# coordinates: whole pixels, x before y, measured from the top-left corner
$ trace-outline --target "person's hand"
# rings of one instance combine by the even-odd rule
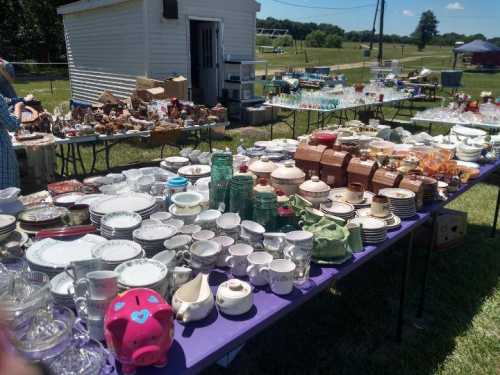
[[[23,111],[25,105],[24,104],[23,102],[19,102],[15,104],[14,114],[20,121],[21,119],[22,113],[22,109]]]

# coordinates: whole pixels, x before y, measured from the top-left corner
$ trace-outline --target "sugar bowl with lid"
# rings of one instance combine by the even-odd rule
[[[317,176],[312,176],[311,179],[306,181],[299,186],[299,194],[314,205],[316,207],[325,202],[329,199],[330,187]]]
[[[278,189],[282,190],[285,194],[290,195],[297,193],[299,187],[305,180],[305,174],[300,168],[296,167],[293,161],[286,161],[284,165],[274,170],[271,174],[271,181],[273,186]]]

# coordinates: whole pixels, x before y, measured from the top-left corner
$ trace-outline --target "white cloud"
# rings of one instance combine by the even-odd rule
[[[453,3],[449,3],[446,7],[446,9],[451,10],[464,10],[464,6],[459,2],[451,2]]]
[[[415,15],[413,11],[406,9],[402,11],[402,14],[405,16],[409,17],[413,17]]]

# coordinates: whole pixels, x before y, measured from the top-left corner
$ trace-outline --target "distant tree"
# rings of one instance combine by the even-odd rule
[[[428,9],[428,11],[422,13],[419,23],[415,31],[412,35],[415,40],[419,50],[423,50],[428,43],[435,37],[438,35],[438,29],[437,29],[439,22],[432,11]]]
[[[315,30],[306,36],[305,40],[308,47],[316,47],[314,48],[323,47],[325,44],[326,39],[328,35],[324,32],[319,30]]]
[[[266,36],[258,35],[256,38],[256,45],[259,46],[269,46],[273,45],[272,39],[271,38]]]
[[[497,37],[489,39],[489,43],[490,42],[498,46],[499,48],[500,46],[500,37]]]
[[[328,48],[342,48],[342,42],[343,42],[341,37],[335,34],[331,34],[326,37],[326,38],[324,46]]]
[[[273,40],[272,45],[275,47],[289,47],[293,46],[294,41],[292,37],[290,35],[286,35],[282,37],[278,37]]]

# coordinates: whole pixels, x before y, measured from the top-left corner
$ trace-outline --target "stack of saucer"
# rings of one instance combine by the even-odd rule
[[[439,195],[438,192],[438,181],[435,179],[430,177],[424,176],[420,178],[423,184],[423,202],[426,203],[430,203],[436,200]]]
[[[360,226],[362,230],[361,232],[362,238],[364,243],[369,244],[377,244],[383,242],[387,237],[387,231],[386,226],[384,221],[380,219],[369,217],[360,217],[353,219],[349,222]]]
[[[404,220],[406,219],[413,218],[416,214],[415,193],[407,189],[395,188],[387,188],[379,190],[379,194],[385,196],[389,198],[390,210],[395,215]]]
[[[108,239],[115,239],[132,240],[133,236],[132,235],[133,231],[141,226],[142,218],[139,214],[133,212],[121,211],[104,215],[101,221],[101,235]]]
[[[14,216],[1,214],[0,217],[0,241],[9,237],[12,232],[16,229],[16,219]]]
[[[389,231],[395,230],[400,228],[401,224],[401,219],[397,216],[392,213],[385,217],[376,217],[372,215],[371,208],[364,208],[356,211],[358,217],[370,217],[379,219],[384,221],[386,225],[386,229]]]
[[[107,214],[116,212],[120,212],[126,209],[130,212],[134,212],[140,215],[144,221],[144,219],[148,219],[150,215],[158,211],[158,206],[154,197],[148,194],[140,193],[132,193],[132,194],[112,196],[108,196],[92,202],[89,209],[91,222],[97,227],[100,228],[102,218]]]
[[[113,270],[119,265],[127,261],[144,257],[145,252],[144,251],[139,244],[128,240],[111,240],[98,245],[92,249],[92,254],[94,258],[100,259],[103,265],[105,270]]]
[[[140,228],[133,231],[133,235],[134,241],[141,245],[145,251],[147,257],[151,257],[160,251],[164,250],[164,242],[173,236],[178,232],[177,228],[169,225],[161,224],[156,225],[152,225],[140,227]]]
[[[167,283],[166,285],[167,266],[156,260],[143,258],[141,259],[134,259],[121,264],[115,268],[115,272],[118,273],[118,290],[123,291],[134,288],[148,288],[156,291],[163,295],[166,291]]]
[[[355,217],[356,214],[355,207],[351,204],[339,201],[332,201],[330,202],[324,203],[320,205],[320,209],[323,213],[341,218],[346,221],[347,221]]]

